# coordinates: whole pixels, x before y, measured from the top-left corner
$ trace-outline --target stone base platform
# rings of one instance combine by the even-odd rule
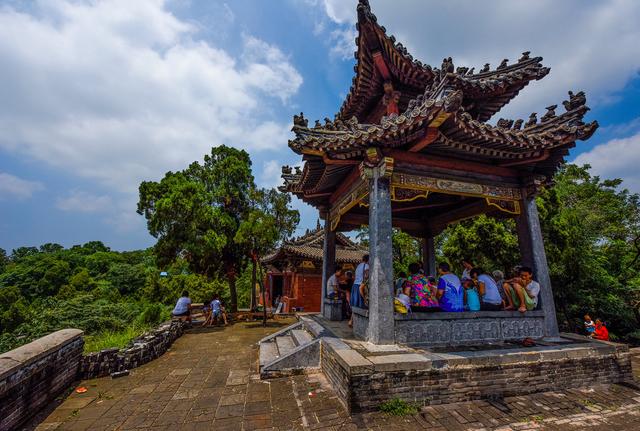
[[[538,341],[535,347],[523,347],[515,343],[501,341],[476,345],[470,343],[464,346],[412,347],[404,345],[375,345],[356,339],[344,322],[333,322],[316,315],[312,319],[322,328],[321,341],[321,369],[350,412],[376,411],[382,403],[396,397],[422,406],[483,399],[497,400],[507,397],[546,391],[561,390],[605,383],[633,382],[629,351],[626,345],[596,341],[573,334],[562,334],[561,338],[552,342]]]

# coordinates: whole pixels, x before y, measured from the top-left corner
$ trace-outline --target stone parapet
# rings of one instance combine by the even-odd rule
[[[183,334],[186,323],[178,320],[164,323],[152,330],[135,339],[126,347],[122,349],[106,349],[99,352],[91,353],[83,357],[80,364],[80,375],[82,379],[88,379],[107,376],[112,373],[135,368],[153,360],[165,353],[177,338]]]
[[[15,429],[55,398],[74,381],[78,378],[78,371],[82,355],[84,343],[82,336],[83,332],[77,329],[65,329],[53,333],[13,350],[0,355],[0,431]]]
[[[497,350],[434,352],[428,350],[412,349],[402,352],[391,350],[385,354],[378,352],[369,355],[361,347],[356,350],[340,339],[326,337],[322,339],[321,368],[330,383],[351,412],[378,410],[381,403],[397,398],[423,406],[483,399],[499,399],[503,397],[626,381],[633,381],[629,352],[626,345],[593,341],[586,338],[566,335],[564,344],[539,346],[532,348],[506,348]]]

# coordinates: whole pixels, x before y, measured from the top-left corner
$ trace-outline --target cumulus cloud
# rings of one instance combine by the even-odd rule
[[[81,190],[72,190],[67,196],[56,199],[56,207],[62,211],[88,213],[95,213],[110,210],[113,204],[110,196],[106,195],[97,195]]]
[[[275,187],[281,185],[283,181],[281,177],[281,161],[277,160],[268,160],[263,163],[262,170],[259,177],[259,181],[263,187]]]
[[[249,35],[243,37],[241,53],[234,55],[198,38],[197,28],[169,13],[163,0],[103,0],[88,2],[65,0],[35,2],[29,11],[0,6],[0,94],[4,95],[0,109],[0,149],[19,154],[96,181],[114,192],[134,194],[141,179],[158,179],[165,171],[179,169],[208,152],[211,146],[226,144],[254,151],[285,150],[288,125],[274,117],[273,110],[289,100],[302,84],[302,78],[284,53],[276,47]]]
[[[577,156],[573,163],[580,165],[587,164],[592,166],[591,172],[604,178],[624,178],[623,187],[640,194],[640,172],[637,167],[640,166],[640,132],[629,137],[621,139],[614,139],[603,144],[598,145],[591,150]]]
[[[0,200],[11,199],[23,200],[31,197],[36,192],[45,188],[40,182],[26,180],[4,172],[0,172]]]
[[[616,100],[616,93],[640,71],[640,25],[640,2],[632,0],[610,0],[597,2],[540,0],[533,2],[522,0],[494,0],[487,2],[456,0],[435,3],[418,0],[397,0],[393,2],[371,0],[371,6],[379,21],[420,60],[439,67],[442,58],[452,56],[456,66],[480,67],[487,61],[495,66],[504,58],[517,59],[521,52],[530,50],[533,54],[545,57],[544,64],[551,67],[551,74],[541,81],[533,84],[500,113],[505,116],[526,116],[530,111],[544,112],[544,106],[562,101],[568,90],[586,90],[591,105],[610,103]],[[351,28],[356,19],[355,1],[323,0],[321,5],[330,20],[341,29]],[[355,48],[353,38],[346,34],[343,43]]]

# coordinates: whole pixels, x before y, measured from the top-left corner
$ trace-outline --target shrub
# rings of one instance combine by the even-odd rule
[[[406,401],[396,398],[395,398],[380,404],[380,410],[390,415],[398,416],[411,415],[418,413],[418,408],[415,404],[406,402]]]

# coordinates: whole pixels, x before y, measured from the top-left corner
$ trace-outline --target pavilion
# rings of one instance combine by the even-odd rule
[[[367,0],[360,0],[357,8],[358,20],[353,85],[335,118],[310,125],[302,113],[294,116],[294,138],[288,146],[303,158],[303,169],[283,166],[284,190],[318,209],[324,222],[322,286],[334,269],[337,233],[368,224],[370,237],[370,293],[368,310],[354,309],[354,334],[376,345],[410,341],[430,344],[451,344],[531,337],[553,339],[559,336],[552,291],[535,198],[541,187],[546,186],[576,141],[589,139],[598,127],[597,122],[583,122],[588,109],[584,92],[570,93],[561,113],[553,103],[540,118],[534,112],[525,120],[498,119],[494,124],[488,121],[532,81],[544,78],[551,69],[542,65],[542,59],[525,52],[515,63],[504,60],[494,69],[487,63],[482,68],[455,67],[451,58],[445,58],[439,69],[418,61],[379,24]],[[422,239],[425,272],[435,274],[434,237],[450,224],[480,214],[514,218],[517,226],[522,263],[534,269],[534,277],[541,285],[540,308],[522,315],[516,312],[459,313],[414,313],[410,318],[393,314],[392,226]]]
[[[273,306],[273,300],[279,296],[287,298],[283,312],[298,310],[309,312],[317,312],[321,311],[322,294],[321,290],[324,232],[319,222],[317,228],[307,232],[300,237],[286,241],[279,247],[261,260],[266,269],[264,284],[266,291],[267,303]],[[367,251],[354,243],[345,235],[338,233],[335,238],[335,262],[345,269],[353,269]]]

